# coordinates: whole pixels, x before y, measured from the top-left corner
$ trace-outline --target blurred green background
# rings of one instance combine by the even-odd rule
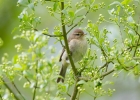
[[[16,31],[12,34],[11,34],[13,29],[16,27],[18,27],[20,23],[18,17],[18,16],[22,10],[22,7],[18,7],[16,6],[17,2],[16,0],[0,0],[0,37],[3,41],[4,43],[0,48],[0,59],[5,52],[9,54],[9,58],[11,59],[14,54],[16,54],[15,44],[23,44],[24,46],[29,45],[23,40],[18,39],[14,40],[13,37],[15,34],[19,34],[19,31]],[[120,74],[118,78],[112,78],[111,75],[106,77],[105,80],[111,80],[115,82],[115,84],[110,87],[111,86],[107,86],[104,88],[108,88],[108,87],[117,89],[116,90],[116,92],[114,92],[113,96],[110,97],[106,96],[101,97],[96,100],[125,100],[123,99],[130,100],[140,100],[140,78],[134,76],[130,74],[130,75],[125,74],[125,71],[124,74]],[[53,27],[59,23],[56,19],[51,17],[47,12],[47,9],[45,9],[45,5],[43,6],[39,5],[35,10],[36,15],[42,17],[41,24],[41,25],[37,28],[41,30],[42,29],[48,27],[50,32],[54,31],[53,30]],[[91,21],[95,22],[96,21],[100,13],[104,15],[107,18],[109,18],[109,16],[107,12],[107,9],[104,9],[100,10],[96,11],[98,12],[88,14],[87,19],[85,20],[83,25],[80,27],[85,27],[86,22],[88,19],[88,18],[93,20]],[[103,27],[106,27],[114,34],[110,36],[109,35],[110,39],[117,36],[119,39],[119,37],[117,34],[117,32],[119,32],[118,28],[116,26],[105,23],[104,25],[103,23]],[[81,100],[92,100],[93,98],[89,96],[89,98],[85,98],[85,95],[88,95],[86,94],[82,95],[81,97]],[[115,0],[106,0],[105,3],[107,5],[113,2]],[[140,14],[139,10],[135,12],[137,13],[136,17],[137,19]],[[57,51],[61,50],[61,48],[60,44],[57,44],[58,50],[55,51]],[[101,2],[104,0],[99,0],[95,2]],[[47,5],[51,5],[50,1]],[[54,39],[50,40],[53,41],[53,40]]]
[[[7,52],[10,56],[14,55],[16,52],[14,46],[14,44],[18,43],[20,41],[14,40],[13,39],[14,34],[11,34],[13,29],[14,29],[14,27],[18,26],[19,23],[18,16],[21,11],[21,9],[17,7],[16,6],[16,2],[18,1],[14,0],[10,1],[12,0],[0,0],[0,37],[3,41],[4,43],[0,48],[0,58],[3,54],[3,53]]]

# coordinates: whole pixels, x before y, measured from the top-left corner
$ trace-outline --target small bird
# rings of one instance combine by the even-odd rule
[[[68,42],[70,53],[74,62],[75,64],[76,62],[81,60],[85,54],[87,49],[87,43],[84,32],[80,29],[76,29],[69,35],[68,40]],[[61,53],[59,61],[62,62],[62,66],[59,74],[61,77],[58,77],[57,82],[58,84],[61,80],[61,82],[64,82],[64,80],[67,68],[68,67],[70,63],[69,62],[68,56],[66,51],[63,47],[62,53]]]

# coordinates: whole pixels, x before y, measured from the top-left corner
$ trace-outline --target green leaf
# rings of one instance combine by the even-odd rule
[[[131,2],[133,1],[131,0],[123,0],[121,3],[121,4],[126,5],[127,5]]]
[[[132,23],[136,22],[134,21],[132,16],[128,16],[127,19],[128,22]]]
[[[134,60],[129,61],[125,62],[126,64],[126,66],[130,67],[133,66],[134,66],[138,63]]]
[[[13,63],[16,64],[17,63],[18,55],[15,55],[12,60],[13,60]]]
[[[36,23],[40,23],[41,22],[39,18],[35,18],[34,20]]]
[[[36,55],[33,51],[32,53],[32,60],[33,62],[36,58]]]
[[[62,13],[66,15],[67,14],[67,10],[63,9],[65,10],[62,10]]]
[[[77,84],[78,85],[80,85],[86,83],[84,80],[80,80]]]
[[[12,31],[11,34],[13,34],[18,28],[19,27],[15,27]]]
[[[34,10],[34,5],[35,4],[31,3],[27,6],[34,11],[35,9]]]
[[[27,8],[23,9],[23,10],[19,16],[17,17],[21,20],[27,20],[28,16]]]
[[[55,2],[53,6],[53,10],[56,11],[58,6],[59,2]]]
[[[108,6],[116,5],[119,5],[120,6],[119,8],[118,6],[118,8],[117,12],[121,11],[120,10],[120,8],[121,7],[123,8],[124,8],[122,4],[118,1],[115,1]]]
[[[70,17],[74,17],[75,16],[74,11],[70,10],[72,11],[69,11],[68,13]]]
[[[75,15],[76,14],[80,11],[84,9],[86,7],[81,7],[81,8],[75,11]]]
[[[108,6],[117,5],[123,6],[122,5],[119,1],[115,1]]]
[[[108,10],[108,13],[112,16],[114,15],[112,13],[116,10],[114,8],[110,10]]]
[[[98,41],[99,37],[99,30],[97,25],[93,25],[93,29],[97,32],[94,32],[94,34]]]
[[[27,0],[18,0],[18,2],[16,3],[18,3],[25,6],[26,4],[27,6],[28,2]]]
[[[35,32],[34,41],[37,41],[38,39],[42,34],[42,32],[41,31],[37,31]]]
[[[14,70],[18,70],[18,71],[23,69],[21,65],[19,64],[15,64],[14,66]]]

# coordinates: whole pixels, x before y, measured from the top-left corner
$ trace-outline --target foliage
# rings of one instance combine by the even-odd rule
[[[104,95],[108,95],[111,96],[115,90],[110,88],[104,89],[105,85],[111,85],[114,83],[109,80],[103,83],[103,79],[113,73],[112,76],[117,77],[120,72],[132,73],[138,76],[140,75],[140,68],[139,64],[140,56],[140,46],[139,19],[135,19],[136,12],[138,4],[133,4],[139,1],[127,0],[123,0],[122,2],[116,1],[112,2],[110,5],[106,5],[104,2],[96,3],[95,0],[85,0],[77,1],[74,5],[72,0],[32,0],[18,0],[17,6],[24,8],[18,17],[20,21],[20,25],[17,29],[19,30],[19,35],[15,35],[14,39],[18,38],[22,39],[28,43],[28,47],[25,47],[20,43],[14,46],[17,50],[17,54],[9,62],[7,53],[4,54],[2,58],[2,62],[0,65],[1,71],[1,75],[0,86],[4,91],[0,91],[0,97],[4,100],[12,98],[14,100],[65,100],[66,98],[71,100],[80,99],[80,96],[85,93],[87,97],[92,96],[94,100]],[[76,27],[80,27],[86,19],[88,24],[82,29],[88,32],[87,42],[88,40],[89,47],[87,52],[83,59],[75,65],[72,60],[70,55],[69,57],[72,68],[69,72],[65,79],[65,82],[57,84],[56,81],[58,74],[59,66],[58,61],[58,57],[52,57],[56,52],[56,47],[52,45],[51,47],[49,43],[50,38],[54,38],[56,41],[52,44],[59,43],[63,46],[65,46],[69,54],[68,42],[67,44],[66,36],[70,31]],[[38,31],[38,27],[42,24],[41,18],[35,14],[36,8],[40,5],[45,5],[50,15],[58,20],[59,24],[55,26],[53,31],[54,32],[50,33],[48,28],[46,28]],[[109,39],[109,35],[114,33],[110,31],[106,28],[101,27],[104,23],[117,26],[120,32],[119,31],[120,38],[114,38],[111,40]],[[92,19],[87,19],[87,15],[93,13],[97,12],[101,9],[103,9],[111,16],[107,19],[103,14],[99,14],[97,21],[93,23]],[[18,88],[17,80],[21,82],[20,88],[30,91],[30,97],[26,96],[24,91],[20,92],[22,91]],[[4,43],[2,41],[0,38],[0,45]],[[46,3],[51,2],[51,7]],[[11,89],[11,85],[13,86],[15,90]],[[97,60],[101,63],[96,63]],[[107,12],[105,8],[109,9]],[[90,88],[91,93],[88,92]],[[61,41],[64,40],[64,43]],[[46,19],[46,21],[50,19]]]

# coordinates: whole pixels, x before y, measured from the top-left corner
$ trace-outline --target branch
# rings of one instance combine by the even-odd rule
[[[100,69],[96,72],[98,72],[103,68],[107,66],[108,66],[108,64],[112,61],[108,61],[110,62],[106,62],[102,67],[98,68]]]
[[[101,47],[101,52],[102,52],[105,58],[106,63],[107,62],[105,66],[106,67],[106,71],[107,73],[108,66],[107,55],[101,45],[100,49]]]
[[[41,33],[50,37],[62,37],[64,35],[54,35],[43,33]]]
[[[34,87],[33,99],[31,100],[35,100],[36,92],[37,87],[38,83],[38,77],[36,80],[36,83]]]
[[[86,82],[90,81],[91,79],[87,77],[78,77],[79,80],[84,80]]]
[[[67,52],[70,63],[72,67],[72,69],[74,73],[75,77],[77,74],[77,69],[76,69],[73,61],[71,56],[68,44],[67,37],[66,29],[64,23],[64,15],[62,11],[64,10],[64,2],[61,2],[61,19],[62,29],[64,40],[66,52]]]
[[[122,65],[123,69],[127,71],[128,71],[128,69],[124,67],[127,67],[123,65],[120,61],[118,57],[117,56],[117,60],[120,65]]]
[[[31,85],[31,81],[25,76],[24,77]]]
[[[140,44],[136,44],[138,45],[133,45],[126,49],[129,50],[130,50],[131,52],[132,48],[139,46],[140,46]],[[120,53],[123,54],[123,53],[124,52]]]
[[[37,77],[38,71],[36,66],[35,72],[36,70],[36,82],[34,87],[33,98],[32,100],[35,100],[36,92],[38,84],[38,75]],[[38,60],[37,63],[36,65],[38,65]]]
[[[71,100],[75,100],[78,93],[78,86],[81,84],[77,85],[78,80],[77,79],[74,85],[74,88],[73,93],[70,99]]]
[[[102,78],[110,74],[116,70],[113,69],[111,70],[108,72],[107,72],[100,76],[100,78]]]
[[[140,34],[138,33],[138,27],[137,25],[137,30],[135,29],[134,28],[135,33],[139,36],[136,46],[133,56],[134,58],[139,44],[140,38]],[[138,21],[138,23],[139,23],[139,22]]]
[[[140,40],[140,36],[139,36],[136,46],[135,50],[134,51],[133,57],[135,57],[135,56],[138,46]]]
[[[20,99],[14,92],[6,82],[2,77],[1,79],[3,82],[5,86],[10,92],[11,93],[13,94],[16,100],[20,100]]]
[[[22,97],[24,100],[25,100],[24,96],[23,96],[17,87],[13,81],[12,82],[13,85],[17,91]]]
[[[41,34],[46,35],[50,37],[62,37],[64,35],[54,35],[43,33]],[[38,31],[38,29],[34,29],[34,31]]]

